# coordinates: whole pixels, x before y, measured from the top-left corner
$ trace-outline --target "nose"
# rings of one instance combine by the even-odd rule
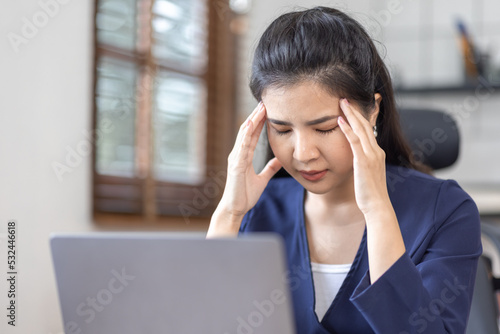
[[[302,134],[297,134],[294,146],[293,158],[298,161],[305,164],[318,158],[320,154],[317,146],[315,142],[310,138],[306,135]]]

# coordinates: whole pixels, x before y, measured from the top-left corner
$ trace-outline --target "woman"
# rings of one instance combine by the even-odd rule
[[[286,245],[289,268],[299,268],[307,274],[290,284],[298,333],[464,333],[471,302],[478,257],[481,253],[479,217],[474,201],[453,181],[437,179],[420,171],[422,167],[415,163],[401,133],[389,74],[370,37],[357,22],[338,10],[322,7],[317,8],[285,14],[273,22],[264,33],[255,51],[250,87],[259,104],[241,127],[228,161],[228,175],[224,194],[212,218],[207,237],[231,236],[254,231],[273,231],[283,236]],[[270,160],[260,174],[256,174],[252,166],[253,153],[264,125],[275,158]],[[293,177],[270,179],[282,167]]]

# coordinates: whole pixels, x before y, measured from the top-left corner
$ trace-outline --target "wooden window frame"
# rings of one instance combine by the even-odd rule
[[[137,107],[135,127],[136,143],[135,141],[136,164],[140,173],[145,172],[145,177],[123,177],[98,174],[96,168],[96,142],[93,143],[92,168],[93,172],[92,191],[93,219],[96,224],[106,227],[156,227],[175,228],[185,230],[206,230],[211,215],[222,195],[227,167],[227,157],[231,149],[235,132],[235,85],[236,79],[235,52],[236,36],[231,32],[229,27],[234,15],[229,8],[228,0],[206,0],[208,13],[208,63],[203,77],[206,83],[207,94],[206,107],[206,175],[204,182],[196,186],[163,182],[154,180],[152,167],[151,104],[148,99],[138,99],[140,106]],[[131,55],[140,65],[140,80],[151,81],[148,75],[154,75],[150,48],[144,53],[123,54],[119,49],[108,45],[104,47],[97,40],[97,27],[96,23],[99,0],[95,0],[94,21],[94,74],[92,96],[93,103],[92,128],[96,130],[97,122],[96,90],[97,86],[97,67],[100,55],[109,55],[131,61]],[[153,0],[138,0],[143,6],[137,10],[144,10],[144,3],[148,4],[150,14]],[[151,40],[151,31],[149,31],[149,44]]]

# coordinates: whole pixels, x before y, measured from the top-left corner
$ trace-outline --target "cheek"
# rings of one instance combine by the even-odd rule
[[[343,133],[339,133],[338,136],[339,134],[338,138],[336,138],[337,145],[343,149],[341,150],[351,150],[350,145],[350,144],[347,138]]]
[[[334,159],[338,163],[342,163],[345,159],[345,161],[352,160],[352,151],[349,143],[347,139],[343,133],[339,132],[339,133],[335,132],[327,136],[319,142],[318,147],[321,151],[324,156],[328,159]]]
[[[353,161],[353,157],[352,150],[348,141],[346,137],[342,135],[343,138],[339,138],[336,142],[335,145],[330,145],[330,152],[332,156],[335,156],[340,163],[350,165]]]

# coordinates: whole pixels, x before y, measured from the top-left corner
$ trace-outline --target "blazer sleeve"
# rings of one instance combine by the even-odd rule
[[[417,247],[426,247],[419,259],[412,259],[408,249],[374,284],[370,284],[369,270],[365,275],[356,288],[350,299],[370,324],[376,333],[396,333],[400,334],[419,333],[464,333],[470,309],[478,259],[482,252],[479,214],[475,202],[453,181],[446,181],[441,186],[434,211],[433,226],[426,237],[427,242]]]

